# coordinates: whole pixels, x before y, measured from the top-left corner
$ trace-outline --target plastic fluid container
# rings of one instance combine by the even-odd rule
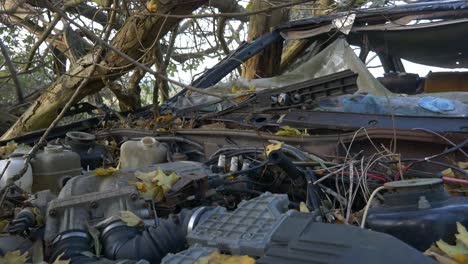
[[[87,133],[83,132],[74,131],[66,133],[66,144],[68,144],[74,152],[78,153],[80,157],[81,161],[81,165],[84,170],[93,170],[100,167],[103,167],[103,163],[104,159],[107,155],[107,151],[105,147],[96,143],[96,137],[92,134]]]
[[[71,178],[81,174],[82,170],[80,160],[80,156],[76,153],[72,151],[64,150],[62,146],[49,145],[45,147],[43,151],[37,154],[31,162],[33,174],[33,184],[32,188],[33,192],[45,190],[50,190],[54,193],[58,193],[65,183]]]
[[[25,160],[23,154],[14,154],[8,159],[4,160],[0,160],[0,174],[1,178],[0,181],[0,188],[6,187],[8,179],[16,175],[19,171],[23,169]],[[31,192],[32,185],[33,179],[31,165],[27,164],[28,168],[24,175],[20,179],[15,182],[16,185],[25,191]]]
[[[148,166],[160,163],[163,163],[167,161],[167,149],[164,145],[159,143],[155,138],[151,137],[145,137],[139,141],[127,141],[123,143],[120,149],[120,164],[121,168],[129,168],[136,169],[140,167]]]

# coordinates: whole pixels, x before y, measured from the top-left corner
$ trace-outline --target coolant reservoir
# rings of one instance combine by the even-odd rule
[[[120,164],[121,168],[130,168],[135,169],[141,167],[148,166],[160,163],[163,163],[167,161],[167,148],[163,145],[158,142],[155,138],[151,137],[145,137],[139,141],[128,141],[123,143],[120,149]]]
[[[0,160],[0,177],[1,175],[0,184],[0,189],[6,186],[8,179],[12,177],[18,173],[24,166],[24,156],[21,154],[14,154],[8,159],[4,160]],[[26,172],[20,179],[15,182],[16,185],[25,191],[31,192],[31,190],[33,179],[31,165],[27,164],[28,168]]]
[[[64,150],[62,146],[50,145],[45,147],[43,152],[38,153],[31,162],[33,174],[33,184],[32,188],[34,192],[45,190],[50,190],[54,193],[58,193],[63,186],[70,178],[81,174],[82,170],[79,154],[68,150]]]

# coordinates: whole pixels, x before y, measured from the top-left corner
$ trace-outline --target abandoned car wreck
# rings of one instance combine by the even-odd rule
[[[468,263],[468,72],[457,71],[433,72],[424,77],[406,70],[402,60],[447,69],[468,68],[468,1],[434,1],[392,7],[341,12],[289,22],[250,42],[245,43],[190,84],[201,92],[183,90],[159,106],[159,116],[154,119],[152,106],[125,113],[86,103],[77,103],[66,113],[68,117],[85,111],[93,117],[53,128],[46,136],[47,143],[29,160],[25,159],[46,130],[34,131],[0,141],[3,149],[12,148],[0,162],[1,220],[6,221],[0,240],[0,255],[15,251],[28,252],[28,262],[66,260],[72,263],[436,263]],[[295,40],[305,43],[298,50],[302,55],[276,77],[223,81],[226,75],[267,47]],[[376,79],[365,65],[371,55],[378,58],[386,73]],[[209,262],[216,255],[219,262]]]

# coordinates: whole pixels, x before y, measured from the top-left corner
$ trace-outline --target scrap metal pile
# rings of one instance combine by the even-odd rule
[[[450,98],[443,94],[415,97],[398,96],[385,82],[411,84],[407,75],[391,76],[379,82],[371,76],[343,38],[337,38],[301,66],[277,78],[242,81],[214,86],[222,77],[220,71],[227,73],[271,41],[297,35],[315,37],[313,30],[337,17],[323,17],[319,19],[292,23],[247,45],[194,82],[195,87],[232,92],[224,99],[182,92],[161,107],[161,115],[154,119],[148,108],[126,115],[101,107],[97,110],[103,115],[55,128],[48,137],[48,143],[25,165],[25,158],[43,131],[33,132],[1,144],[0,215],[0,263],[332,263],[468,263],[468,169],[467,105],[461,92]],[[425,16],[437,17],[439,10],[446,19],[455,9],[463,24],[468,4],[457,0],[458,4],[410,5],[408,9],[387,9],[389,17],[396,19],[425,12]],[[363,24],[373,20],[371,38],[389,30],[377,27],[381,13],[357,13],[348,41],[358,42],[357,36],[366,32]],[[96,107],[82,103],[69,112],[94,111]],[[408,90],[417,94],[418,84]],[[323,66],[332,60],[335,66]]]

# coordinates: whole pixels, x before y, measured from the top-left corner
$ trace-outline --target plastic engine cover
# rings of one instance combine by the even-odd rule
[[[309,214],[293,212],[285,219],[273,235],[270,245],[266,253],[266,255],[257,260],[256,264],[281,264],[285,263],[292,264],[325,263],[336,264],[348,264],[352,263],[369,264],[373,264],[377,263],[382,264],[437,264],[435,261],[401,241],[389,235],[349,225],[317,223],[311,218]]]
[[[226,212],[225,208],[213,210],[213,214],[200,223],[188,234],[187,239],[190,245],[199,244],[210,247],[215,247],[221,251],[225,251],[235,255],[263,256],[266,250],[272,234],[286,217],[285,213],[288,209],[289,200],[286,194],[272,194],[267,192],[251,200],[241,202],[236,210],[232,212]]]
[[[169,254],[164,257],[161,262],[161,264],[191,264],[195,263],[201,258],[209,255],[218,249],[214,248],[203,247],[198,245],[194,245],[188,249],[177,253],[178,254]]]

